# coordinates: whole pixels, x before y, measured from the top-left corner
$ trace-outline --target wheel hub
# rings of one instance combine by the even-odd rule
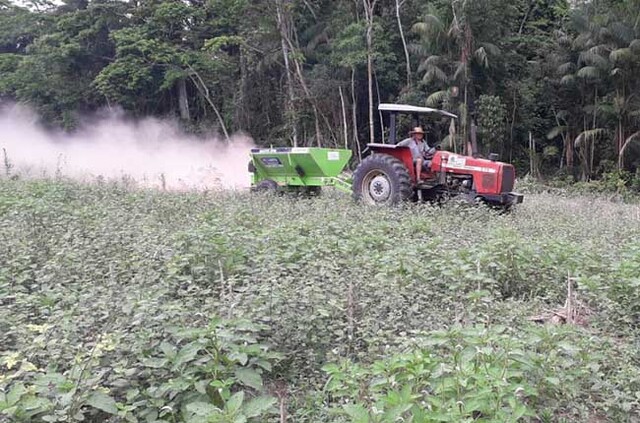
[[[389,181],[386,176],[382,175],[378,175],[371,179],[369,186],[369,193],[372,199],[377,202],[386,200],[389,196],[391,191],[391,185]]]

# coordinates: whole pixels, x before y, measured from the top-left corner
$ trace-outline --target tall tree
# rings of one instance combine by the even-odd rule
[[[395,8],[399,34],[401,38],[404,53],[405,57],[406,71],[406,81],[407,85],[411,85],[411,73],[412,75],[410,57],[406,39],[404,33],[401,17],[401,11],[402,7],[405,3],[405,0],[395,0]]]
[[[373,75],[373,40],[374,14],[378,0],[362,0],[364,8],[366,27],[367,62],[367,75],[368,89],[369,111],[369,140],[371,143],[375,142],[374,121]]]
[[[291,70],[289,58],[290,53],[288,45],[289,44],[286,40],[291,38],[289,34],[290,30],[285,19],[285,13],[283,9],[283,0],[276,0],[276,13],[278,26],[280,31],[281,45],[284,63],[284,70],[286,77],[287,91],[288,95],[285,107],[285,113],[289,120],[292,132],[292,142],[294,146],[298,145],[297,125],[294,90],[291,74]]]

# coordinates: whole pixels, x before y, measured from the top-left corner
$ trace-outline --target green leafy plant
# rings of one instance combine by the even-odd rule
[[[34,181],[3,179],[0,185],[0,418],[15,421],[257,421],[346,422],[366,414],[373,422],[400,416],[456,415],[461,421],[483,417],[506,422],[526,409],[519,421],[578,422],[594,419],[621,421],[640,413],[637,338],[637,208],[630,204],[609,202],[597,195],[535,193],[511,215],[500,215],[484,207],[405,205],[395,209],[361,207],[330,190],[315,198],[253,196],[245,193],[177,193],[136,189],[130,182],[106,180],[88,186],[63,179]],[[563,306],[568,276],[575,280],[578,303],[590,311],[577,327],[533,326],[528,318]]]
[[[496,326],[492,328],[480,327],[456,328],[446,331],[432,333],[419,338],[409,352],[394,355],[366,366],[346,361],[323,366],[329,377],[325,389],[335,407],[335,413],[347,416],[354,422],[428,421],[453,422],[489,421],[494,422],[536,421],[542,416],[554,416],[553,410],[562,409],[572,402],[599,394],[590,387],[592,370],[604,365],[602,351],[590,350],[588,339],[570,329],[525,327],[523,331],[515,332]],[[574,408],[577,417],[595,412],[587,406]]]
[[[79,421],[89,417],[93,419],[110,415],[118,416],[128,421],[165,419],[191,421],[231,422],[254,421],[274,413],[273,405],[277,399],[264,394],[263,374],[272,370],[272,365],[281,355],[269,351],[267,347],[258,343],[256,334],[266,328],[247,321],[224,321],[216,318],[207,327],[198,329],[176,330],[174,334],[175,344],[165,340],[150,349],[129,369],[113,368],[114,373],[131,378],[126,385],[121,386],[125,380],[120,377],[102,382],[100,387],[95,386],[101,378],[95,378],[94,368],[98,367],[104,350],[114,350],[113,340],[103,340],[92,350],[88,361],[79,364],[63,374],[46,369],[39,369],[16,353],[3,356],[3,364],[9,372],[1,382],[8,392],[0,397],[0,412],[19,421],[66,421],[69,417]],[[11,382],[21,378],[25,381]],[[250,394],[250,399],[243,401]]]

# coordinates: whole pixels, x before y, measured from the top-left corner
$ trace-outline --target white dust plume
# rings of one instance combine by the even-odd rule
[[[100,178],[108,180],[126,178],[141,186],[174,190],[231,189],[241,189],[249,186],[249,175],[247,168],[250,149],[255,145],[249,137],[242,135],[233,135],[229,142],[219,137],[196,138],[181,131],[171,122],[150,118],[134,121],[112,114],[98,118],[87,118],[80,129],[71,134],[47,130],[37,124],[37,116],[24,108],[13,105],[5,105],[0,112],[0,171],[25,177],[60,176],[86,181],[91,181]]]

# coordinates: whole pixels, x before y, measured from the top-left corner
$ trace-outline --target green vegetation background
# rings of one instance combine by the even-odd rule
[[[402,102],[446,108],[461,117],[455,138],[443,141],[446,147],[460,150],[476,124],[480,154],[499,153],[502,159],[516,164],[520,173],[584,181],[609,177],[629,187],[638,185],[640,110],[640,2],[636,0],[361,0],[186,0],[147,0],[128,2],[109,0],[65,0],[56,6],[46,0],[25,0],[21,8],[6,0],[0,2],[0,99],[33,106],[46,125],[74,130],[95,110],[122,108],[128,117],[178,117],[186,131],[198,133],[247,131],[260,145],[302,145],[347,146],[357,154],[369,140],[384,139],[375,105],[381,102]],[[448,135],[448,122],[441,122],[430,136],[432,140]],[[402,122],[401,130],[407,130],[411,122]]]

